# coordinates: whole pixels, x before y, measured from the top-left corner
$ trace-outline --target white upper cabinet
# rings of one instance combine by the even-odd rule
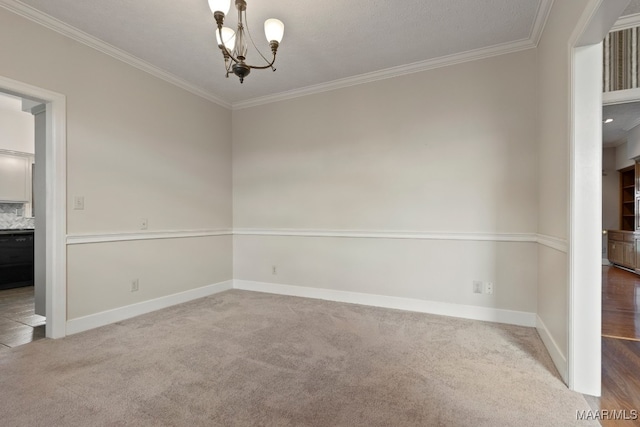
[[[0,202],[10,202],[31,203],[31,169],[32,157],[0,152]]]

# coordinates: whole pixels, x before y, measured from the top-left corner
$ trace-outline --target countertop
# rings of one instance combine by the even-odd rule
[[[32,234],[34,233],[34,229],[3,229],[1,230],[0,231],[0,235],[19,234]]]

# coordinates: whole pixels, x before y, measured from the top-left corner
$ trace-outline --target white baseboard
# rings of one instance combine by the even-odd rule
[[[66,334],[70,335],[131,318],[165,308],[228,290],[233,289],[233,280],[218,283],[142,302],[82,317],[69,320],[66,323]]]
[[[380,307],[441,315],[455,317],[532,327],[536,327],[536,314],[532,313],[477,306],[465,305],[398,297],[307,287],[241,280],[233,280],[234,289],[253,291],[334,301]]]
[[[561,377],[565,383],[568,383],[568,368],[566,356],[562,352],[541,318],[537,316],[537,323],[536,328],[554,363]]]
[[[608,259],[604,258],[602,260],[602,264],[603,266],[607,266],[611,264],[610,263]]]

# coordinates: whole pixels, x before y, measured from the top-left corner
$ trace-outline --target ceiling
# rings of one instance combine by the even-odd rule
[[[640,0],[630,0],[630,2],[626,9],[623,12],[621,16],[625,16],[640,13]]]
[[[0,5],[53,28],[73,34],[93,45],[106,43],[117,48],[140,66],[162,70],[168,77],[229,106],[253,100],[410,64],[413,71],[434,67],[432,61],[441,62],[449,56],[478,51],[499,53],[532,47],[536,44],[550,6],[551,0],[406,0],[402,1],[376,0],[352,0],[348,2],[333,0],[247,0],[248,23],[257,44],[266,55],[270,51],[263,34],[263,21],[273,16],[285,22],[285,34],[278,53],[277,72],[253,70],[242,86],[234,75],[225,80],[223,60],[215,41],[215,23],[206,0],[20,0],[0,0]],[[234,27],[237,17],[230,12],[226,24]],[[248,62],[255,62],[257,55],[250,49]],[[68,25],[84,33],[69,31]]]
[[[603,123],[603,145],[605,148],[618,146],[626,141],[628,131],[640,124],[640,102],[609,105],[603,106],[603,119],[612,118],[614,122],[608,123]]]

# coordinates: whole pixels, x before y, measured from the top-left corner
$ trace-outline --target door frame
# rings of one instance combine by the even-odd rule
[[[7,93],[36,101],[46,103],[46,137],[45,170],[46,188],[45,194],[46,227],[46,338],[60,338],[66,336],[66,306],[67,300],[66,271],[67,267],[66,258],[66,99],[64,95],[1,76],[0,77],[0,90]]]
[[[601,318],[602,300],[601,256],[602,142],[602,41],[627,5],[630,0],[590,0],[569,40],[570,76],[570,115],[569,207],[568,330],[568,383],[570,389],[586,394],[597,396],[601,395]]]

